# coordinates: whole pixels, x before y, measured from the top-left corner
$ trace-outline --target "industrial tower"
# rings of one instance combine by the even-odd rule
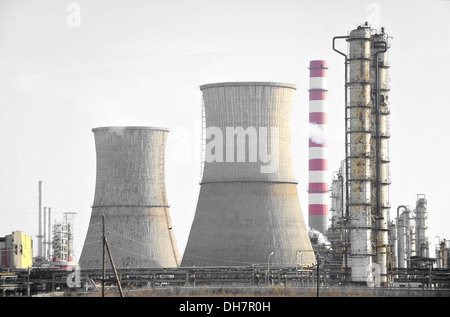
[[[309,143],[309,179],[308,196],[309,198],[308,219],[309,228],[318,230],[324,235],[328,229],[329,206],[328,171],[327,138],[327,64],[325,60],[315,60],[310,62],[309,118],[309,126],[310,130]]]
[[[103,127],[93,129],[95,140],[97,159],[97,173],[94,202],[88,231],[80,259],[80,268],[102,268],[102,215],[105,215],[105,231],[116,268],[179,267],[180,258],[169,213],[165,182],[165,148],[168,129],[148,127]]]
[[[374,272],[382,285],[388,284],[388,270],[392,267],[388,236],[390,216],[389,191],[390,180],[389,165],[389,140],[390,136],[389,121],[390,108],[388,98],[390,88],[388,71],[389,67],[387,52],[390,47],[390,40],[383,27],[380,31],[372,29],[367,22],[350,32],[348,36],[337,36],[333,38],[333,49],[345,57],[345,150],[346,154],[343,175],[345,180],[345,209],[344,216],[348,223],[347,228],[350,232],[350,245],[351,281],[365,283],[374,281]],[[335,44],[336,39],[345,39],[348,43],[348,52],[342,52],[336,49]]]
[[[182,262],[182,266],[239,266],[257,264],[296,265],[296,251],[304,251],[303,264],[314,264],[315,259],[302,213],[293,172],[291,146],[291,103],[296,86],[289,84],[266,82],[229,82],[201,86],[205,114],[206,142],[204,169],[197,207]]]

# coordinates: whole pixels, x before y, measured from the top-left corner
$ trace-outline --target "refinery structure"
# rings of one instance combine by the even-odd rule
[[[351,264],[351,281],[362,282],[373,279],[373,264],[376,264],[381,283],[386,284],[388,268],[393,265],[388,261],[393,258],[388,241],[388,225],[390,213],[389,192],[390,177],[389,170],[389,115],[390,109],[388,97],[389,87],[389,65],[387,59],[387,53],[390,45],[388,36],[382,27],[381,32],[373,31],[367,23],[354,30],[347,36],[341,36],[333,38],[333,48],[345,57],[345,153],[342,175],[344,196],[341,203],[344,213],[339,222],[345,225],[343,230],[347,236],[346,256]],[[348,41],[348,52],[341,52],[335,49],[335,42],[338,38]]]
[[[389,145],[390,135],[390,86],[388,53],[391,47],[391,38],[383,29],[374,29],[366,22],[345,35],[337,35],[331,40],[330,51],[341,55],[344,66],[343,81],[345,100],[332,106],[343,107],[344,118],[327,117],[327,74],[329,65],[326,60],[311,60],[304,68],[309,70],[309,87],[301,87],[309,92],[309,115],[308,188],[299,188],[294,176],[291,137],[291,110],[297,86],[291,83],[269,82],[227,82],[201,85],[202,141],[202,172],[198,199],[184,254],[180,257],[170,214],[170,206],[166,191],[165,167],[166,143],[169,129],[137,126],[98,127],[93,129],[96,154],[96,183],[90,221],[79,261],[75,261],[73,252],[74,220],[75,213],[64,213],[63,221],[51,223],[52,209],[43,205],[42,182],[39,182],[39,220],[37,240],[37,255],[32,263],[5,256],[21,246],[13,245],[11,237],[0,238],[2,268],[35,270],[35,292],[53,291],[55,287],[81,289],[88,292],[117,288],[122,296],[122,288],[129,286],[194,287],[198,285],[225,285],[246,287],[280,285],[293,287],[346,286],[386,289],[413,288],[444,290],[450,288],[450,240],[442,239],[434,249],[428,234],[428,211],[426,194],[418,194],[413,208],[408,205],[391,206],[389,187],[391,183]],[[345,155],[329,180],[327,124],[331,120],[343,120],[345,127],[343,132]],[[82,272],[77,283],[54,282],[65,275],[60,268],[71,268]],[[25,292],[19,281],[24,276],[17,270],[15,292]],[[308,190],[308,202],[300,202],[298,190]],[[29,255],[29,239],[17,231],[16,236],[27,242],[27,251]],[[307,204],[308,220],[304,219],[301,203]],[[339,50],[337,44],[344,42],[347,50]]]

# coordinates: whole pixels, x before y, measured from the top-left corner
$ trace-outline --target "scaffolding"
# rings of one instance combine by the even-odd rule
[[[61,222],[56,222],[53,226],[53,237],[52,241],[53,255],[53,261],[68,261],[68,224]]]
[[[63,212],[63,221],[55,222],[53,225],[53,237],[52,241],[53,255],[53,262],[57,261],[68,262],[73,261],[74,255],[73,243],[74,233],[74,219],[77,213],[73,212]]]

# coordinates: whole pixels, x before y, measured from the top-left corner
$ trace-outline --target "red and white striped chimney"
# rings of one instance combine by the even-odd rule
[[[327,64],[325,60],[314,60],[310,62],[309,118],[309,180],[308,199],[309,197],[308,219],[309,227],[325,234],[328,226],[329,196],[327,178],[328,165],[327,152],[327,80],[326,76],[327,70]]]

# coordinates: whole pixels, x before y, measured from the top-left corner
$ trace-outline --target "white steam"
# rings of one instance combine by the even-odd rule
[[[329,244],[328,240],[327,239],[324,234],[317,230],[312,228],[308,228],[308,231],[310,239],[313,238],[317,238],[319,244]]]
[[[327,125],[316,124],[314,123],[309,123],[309,137],[313,142],[318,144],[322,144],[326,141],[327,135]]]

